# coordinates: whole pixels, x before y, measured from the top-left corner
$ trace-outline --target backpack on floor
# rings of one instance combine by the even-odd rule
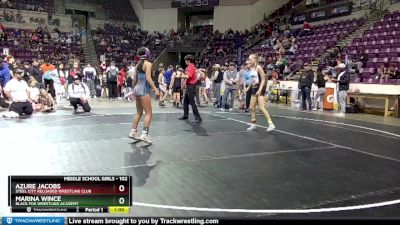
[[[351,104],[346,105],[346,113],[360,113],[361,111],[359,105],[353,103],[349,103]]]

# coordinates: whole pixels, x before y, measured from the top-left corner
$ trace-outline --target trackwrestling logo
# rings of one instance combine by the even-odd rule
[[[2,224],[5,225],[64,225],[65,218],[61,217],[3,217],[2,220]]]

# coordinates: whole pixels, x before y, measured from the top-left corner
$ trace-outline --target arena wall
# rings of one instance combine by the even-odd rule
[[[162,31],[166,30],[167,31],[172,28],[177,31],[178,23],[178,9],[168,8],[164,8],[166,9],[144,9],[144,23],[141,23],[143,29],[146,30],[150,32],[157,31]]]
[[[161,6],[165,6],[165,2],[158,8],[152,8],[152,6],[158,2],[154,2],[150,5],[147,6],[151,8],[146,8],[142,4],[140,0],[130,0],[133,7],[139,19],[142,29],[152,32],[155,31],[162,31],[167,30],[173,28],[177,31],[178,23],[178,10],[175,8],[170,8],[170,4],[168,8]],[[145,0],[144,4],[148,4]]]
[[[246,29],[250,29],[264,18],[265,12],[267,15],[281,6],[287,3],[289,0],[276,1],[274,0],[259,0],[254,2],[254,4],[242,5],[221,5],[214,8],[214,28],[222,32],[223,32],[230,28],[242,31]],[[225,3],[228,4],[228,2]]]
[[[214,8],[214,30],[219,30],[220,32],[224,32],[230,28],[234,29],[235,30],[244,30],[249,29],[250,25],[250,7],[251,6],[248,5],[244,6],[218,6]]]

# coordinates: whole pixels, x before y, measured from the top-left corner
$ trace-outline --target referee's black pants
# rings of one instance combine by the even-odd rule
[[[184,99],[183,105],[184,113],[184,117],[188,118],[189,112],[189,105],[191,105],[195,119],[200,121],[202,120],[200,115],[195,101],[196,93],[196,85],[193,85],[187,84],[187,87]]]

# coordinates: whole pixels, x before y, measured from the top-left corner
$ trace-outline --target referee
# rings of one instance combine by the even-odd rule
[[[197,76],[196,75],[196,68],[194,64],[194,59],[193,55],[187,55],[184,59],[187,66],[186,70],[184,75],[181,76],[186,79],[187,79],[186,84],[186,90],[184,98],[183,109],[184,109],[184,113],[183,117],[179,118],[181,120],[186,120],[188,119],[189,111],[189,104],[191,105],[195,119],[192,123],[197,124],[201,124],[202,120],[200,115],[195,101],[196,91]]]

